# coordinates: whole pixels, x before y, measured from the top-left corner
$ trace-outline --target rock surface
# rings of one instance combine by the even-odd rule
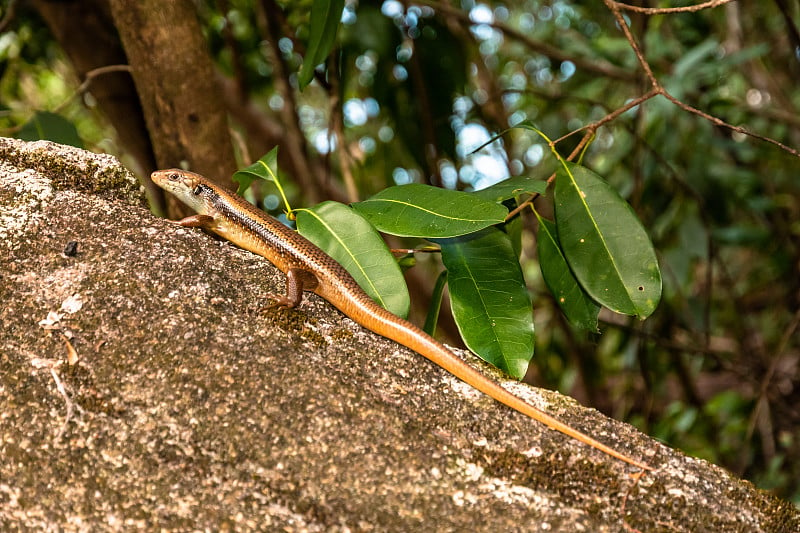
[[[559,394],[515,384],[515,391],[570,424],[658,468],[637,481],[631,468],[491,401],[412,352],[362,329],[313,296],[298,311],[262,311],[264,293],[281,288],[282,276],[262,259],[197,231],[178,228],[148,213],[136,180],[112,158],[45,142],[30,143],[0,138],[0,524],[1,531],[251,531],[699,531],[800,532],[799,510],[710,464],[686,456]],[[464,357],[497,379],[503,379],[467,353]],[[77,243],[77,254],[64,253],[70,240]]]

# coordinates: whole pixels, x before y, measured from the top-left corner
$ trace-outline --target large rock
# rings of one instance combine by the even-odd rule
[[[658,468],[637,481],[628,465],[553,431],[477,393],[416,354],[360,328],[314,296],[293,312],[262,311],[266,291],[280,290],[282,276],[262,259],[194,230],[180,229],[148,213],[134,178],[112,158],[44,142],[29,143],[0,138],[0,514],[0,530],[97,531],[163,530],[378,531],[681,531],[800,531],[798,510],[717,467],[665,447],[637,431],[555,393],[517,385],[514,390],[570,424]],[[467,353],[464,357],[497,379],[503,379]],[[77,254],[63,253],[70,241],[77,242]]]

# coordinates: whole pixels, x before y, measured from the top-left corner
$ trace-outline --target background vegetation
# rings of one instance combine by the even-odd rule
[[[512,175],[548,176],[554,165],[548,146],[530,130],[517,129],[474,153],[474,149],[510,126],[527,119],[548,135],[565,158],[593,138],[582,160],[628,198],[656,244],[664,278],[664,297],[655,314],[644,323],[603,313],[600,335],[575,330],[563,319],[540,278],[534,246],[536,218],[526,211],[525,270],[534,302],[538,346],[527,380],[565,392],[688,453],[711,460],[800,504],[800,201],[800,112],[800,4],[788,0],[690,3],[642,1],[632,8],[612,1],[347,1],[333,53],[310,86],[300,92],[297,81],[308,39],[311,1],[254,0],[27,2],[0,1],[0,134],[31,139],[44,137],[118,155],[142,176],[157,212],[178,213],[146,180],[150,170],[183,165],[223,182],[276,144],[295,205],[362,199],[389,185],[416,181],[472,191]],[[423,310],[437,271],[431,260],[407,273],[416,305]],[[279,208],[272,191],[259,191],[267,210]],[[453,338],[452,327],[443,316],[442,336]],[[536,203],[542,213],[550,209],[547,196]]]

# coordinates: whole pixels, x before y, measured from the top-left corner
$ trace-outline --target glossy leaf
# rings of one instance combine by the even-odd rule
[[[382,238],[366,220],[347,206],[336,202],[329,201],[319,204],[311,209],[296,210],[298,231],[340,263],[355,279],[362,288],[379,304],[400,317],[407,317],[410,305],[410,298],[400,268]]]
[[[431,296],[429,307],[423,329],[429,335],[434,336],[440,313],[444,292],[447,282],[447,270],[443,270],[437,278]]]
[[[234,173],[232,179],[239,184],[237,191],[237,195],[242,195],[251,185],[255,179],[261,179],[277,183],[278,167],[277,163],[278,151],[278,147],[276,146],[257,161],[251,165]]]
[[[541,217],[537,211],[536,215],[539,222],[539,229],[537,235],[537,251],[542,275],[547,286],[555,298],[560,308],[570,322],[575,326],[595,332],[598,332],[598,315],[600,308],[584,291],[578,281],[573,274],[561,249],[556,232],[556,227],[554,223]]]
[[[572,270],[585,291],[597,302],[616,312],[646,318],[654,311],[661,297],[661,277],[656,255],[649,237],[630,206],[603,179],[584,167],[566,162],[565,167],[558,172],[555,188],[555,213],[557,232],[561,247]]]
[[[315,67],[326,59],[332,48],[341,19],[344,6],[344,0],[312,0],[309,41],[298,80],[300,89],[305,88],[313,79]]]
[[[509,220],[502,226],[502,230],[508,235],[513,248],[514,256],[519,259],[522,253],[523,246],[522,241],[523,233],[525,230],[522,216],[515,216]]]
[[[491,186],[472,193],[474,195],[487,201],[502,202],[510,199],[522,194],[544,194],[548,183],[544,180],[525,176],[516,176],[504,180]]]
[[[380,231],[399,236],[430,238],[445,238],[471,233],[492,225],[502,223],[508,212],[503,206],[491,201],[484,200],[470,193],[448,190],[421,184],[410,184],[387,188],[365,201],[353,204],[354,208],[366,218]]]
[[[535,337],[531,301],[524,282],[519,262],[508,236],[497,228],[487,228],[479,232],[460,237],[438,241],[441,245],[443,262],[448,271],[449,287],[454,317],[465,344],[482,358],[518,378],[523,378],[533,354]]]

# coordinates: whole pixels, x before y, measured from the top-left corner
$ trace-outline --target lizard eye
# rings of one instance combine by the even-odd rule
[[[179,180],[180,176],[178,173],[171,173],[168,175],[168,179],[171,181],[175,181]]]

